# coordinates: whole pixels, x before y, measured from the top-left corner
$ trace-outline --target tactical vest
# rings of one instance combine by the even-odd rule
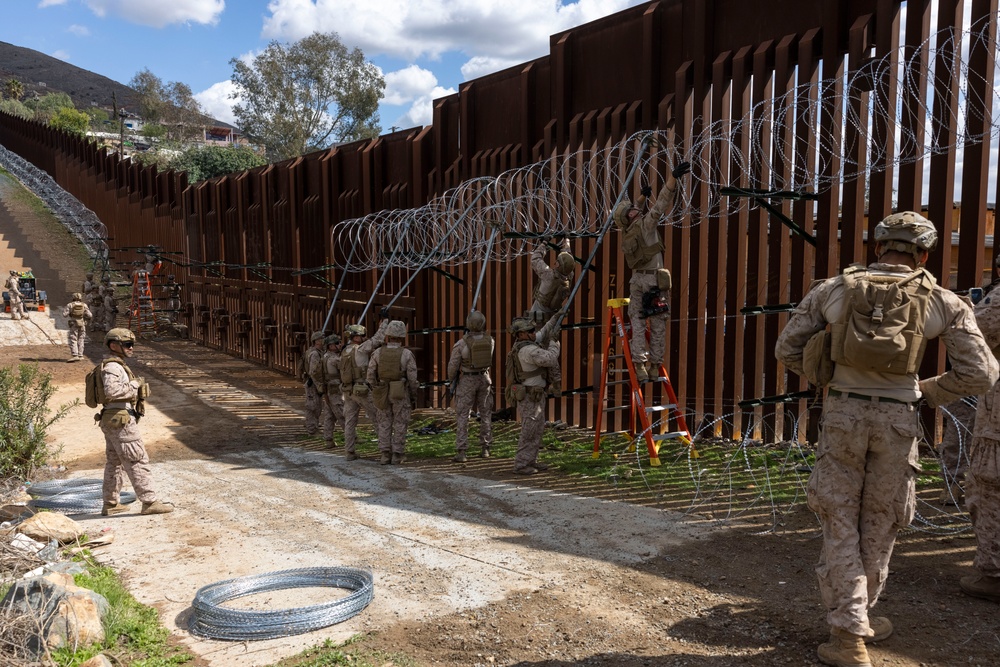
[[[523,367],[519,354],[524,347],[537,344],[533,341],[520,341],[515,343],[507,359],[507,378],[509,383],[517,384],[521,384],[529,378],[545,376],[547,379],[548,369],[543,367],[539,367],[532,371],[526,371]]]
[[[83,318],[85,313],[85,305],[79,301],[75,301],[70,304],[69,313],[71,318],[78,319]]]
[[[342,352],[341,356],[340,369],[341,381],[342,385],[348,388],[356,382],[365,382],[367,369],[361,367],[356,363],[355,356],[355,351],[359,344],[349,344]]]
[[[402,371],[401,360],[403,352],[406,348],[402,347],[384,347],[381,349],[377,367],[377,374],[380,382],[390,382],[402,379]]]
[[[543,292],[542,287],[543,281],[538,281],[533,290],[533,298],[547,311],[554,311],[561,307],[570,291],[570,281],[566,278],[555,277],[550,282],[549,290]]]
[[[862,370],[902,375],[917,373],[927,344],[924,335],[930,295],[936,282],[933,276],[922,268],[908,274],[884,275],[872,274],[863,265],[854,265],[844,270],[845,298],[844,313],[839,322],[831,324],[831,357],[834,362]]]
[[[644,238],[642,220],[638,219],[623,232],[621,248],[630,269],[644,268],[649,261],[663,252],[664,246],[661,239],[652,244],[648,244]]]
[[[334,385],[340,384],[340,372],[341,354],[334,352],[327,352],[324,356],[324,363],[327,379],[327,384]]]
[[[312,379],[315,384],[322,385],[326,385],[326,366],[323,360],[321,351],[312,346],[307,353],[307,366],[305,370],[307,375]],[[312,370],[315,365],[318,368],[317,377],[313,377]]]
[[[467,359],[463,356],[461,368],[462,372],[482,372],[490,369],[493,359],[493,349],[494,345],[491,337],[485,335],[478,337],[474,337],[470,334],[466,334],[463,339],[469,351],[469,356]]]
[[[125,371],[130,382],[135,380],[135,376],[128,365],[117,359],[112,358],[103,360],[94,370],[96,377],[96,399],[98,404],[102,405],[106,405],[112,401],[108,399],[104,385],[103,376],[103,371],[108,364],[115,363],[119,364]],[[132,399],[127,402],[134,405],[136,399]]]

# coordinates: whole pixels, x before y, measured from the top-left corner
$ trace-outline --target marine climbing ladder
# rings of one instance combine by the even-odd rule
[[[134,330],[137,336],[141,336],[145,328],[147,334],[155,334],[155,315],[149,273],[140,269],[134,272],[131,302],[128,312],[128,327]],[[133,320],[135,320],[135,328],[133,329]]]
[[[650,379],[650,390],[644,395],[643,383],[639,382],[632,357],[628,330],[625,325],[623,310],[630,303],[628,298],[608,300],[604,328],[603,357],[598,397],[596,405],[595,434],[593,457],[599,458],[602,438],[611,434],[602,432],[605,413],[629,409],[629,427],[627,432],[631,439],[629,451],[634,451],[637,432],[644,438],[652,467],[660,465],[659,451],[661,443],[670,440],[679,440],[689,447],[693,455],[697,456],[683,412],[678,408],[678,401],[665,367],[661,362],[655,378]],[[628,385],[629,389],[626,403],[620,406],[611,404],[611,387]],[[645,395],[653,396],[656,392],[652,390],[657,384],[661,385],[668,404],[647,406]],[[667,432],[666,427],[671,413],[676,423],[677,430]],[[627,372],[627,379],[622,379],[623,371]],[[609,374],[615,374],[619,377],[609,378]],[[610,363],[624,360],[624,364]]]

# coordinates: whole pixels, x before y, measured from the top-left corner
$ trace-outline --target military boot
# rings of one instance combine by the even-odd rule
[[[1000,602],[1000,577],[991,577],[980,574],[966,576],[961,578],[960,583],[961,590],[968,595],[996,602]]]
[[[388,465],[392,463],[392,454],[385,452],[382,453],[379,461],[380,465]]]
[[[887,639],[893,632],[893,627],[891,621],[886,617],[869,617],[869,625],[875,636],[865,638],[865,642],[877,642]]]
[[[458,452],[452,459],[453,462],[459,463],[463,463],[467,462],[467,456],[465,452]]]
[[[647,371],[643,363],[635,363],[635,369],[636,381],[642,383],[648,382],[649,378]]]
[[[864,638],[834,627],[831,631],[830,641],[819,646],[817,652],[819,658],[822,663],[835,667],[872,667],[864,642]]]
[[[345,457],[347,461],[352,461],[357,460],[359,459],[359,455],[355,452],[347,452]]]
[[[491,456],[491,451],[490,447],[484,445],[481,449],[481,458],[490,458]]]
[[[111,516],[124,513],[130,510],[128,504],[104,502],[101,514],[103,516]]]
[[[165,503],[157,500],[149,503],[143,502],[140,514],[145,515],[164,514],[174,512],[174,506],[169,503]]]
[[[405,454],[393,453],[391,459],[391,463],[394,465],[399,465],[405,463],[406,459]]]

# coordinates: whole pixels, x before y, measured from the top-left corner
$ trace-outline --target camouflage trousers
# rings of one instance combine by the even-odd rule
[[[141,435],[134,417],[130,417],[128,423],[122,427],[115,427],[102,419],[101,426],[106,442],[106,462],[103,483],[103,502],[111,504],[118,503],[125,475],[127,475],[139,501],[149,504],[157,499],[152,487],[152,479],[148,456],[141,438]]]
[[[10,302],[10,306],[11,318],[14,320],[18,320],[26,317],[23,304],[23,300],[20,296],[12,295],[9,296]]]
[[[104,327],[105,317],[103,306],[94,306],[92,309],[93,316],[90,325],[91,331],[96,331],[103,330]]]
[[[323,406],[322,398],[312,383],[304,384],[305,398],[305,432],[309,435],[314,435],[318,432],[319,426],[319,420]]]
[[[872,636],[867,612],[876,602],[886,583],[888,565],[898,530],[912,522],[915,511],[915,477],[918,470],[917,439],[920,431],[917,411],[912,404],[895,403],[826,396],[815,463],[807,488],[808,505],[819,516],[823,531],[823,543],[817,571],[821,596],[828,610],[827,621],[832,626],[860,636]]]
[[[180,310],[180,301],[177,299],[168,299],[165,306],[166,314],[172,322],[176,322],[179,310]]]
[[[536,461],[541,446],[545,423],[545,411],[547,399],[543,394],[539,400],[534,400],[530,397],[518,402],[518,408],[521,419],[521,428],[518,440],[518,448],[515,456],[514,465],[515,470],[533,465]]]
[[[356,396],[349,393],[343,394],[344,406],[344,416],[345,446],[346,452],[351,453],[355,452],[356,441],[357,435],[356,431],[361,409],[363,408],[367,417],[372,420],[376,420],[376,410],[372,402],[370,394],[363,396]]]
[[[389,410],[376,410],[375,419],[379,450],[383,453],[405,454],[406,436],[412,410],[409,399],[404,400],[389,401]]]
[[[109,331],[115,327],[117,314],[115,310],[105,307],[105,330]]]
[[[975,398],[957,400],[943,407],[943,436],[938,451],[941,461],[942,473],[947,484],[964,480],[969,461],[969,452],[972,441],[972,432],[976,416]]]
[[[71,356],[83,356],[87,335],[85,326],[78,326],[70,324],[68,334],[68,342]]]
[[[468,425],[471,411],[475,409],[479,414],[481,419],[479,437],[479,443],[482,448],[492,448],[492,412],[494,403],[492,382],[488,373],[473,375],[461,374],[455,393],[456,427],[456,450],[460,453],[466,452],[468,448]]]
[[[339,425],[342,430],[345,422],[344,415],[344,400],[340,392],[339,385],[333,386],[328,385],[327,390],[322,397],[322,412],[323,434],[325,440],[332,440],[335,427]]]
[[[971,446],[969,467],[967,471],[966,505],[972,519],[977,541],[977,549],[973,563],[974,567],[986,576],[1000,577],[1000,442],[984,438],[975,438]]]
[[[634,363],[644,363],[648,361],[657,366],[663,362],[666,346],[666,323],[669,317],[667,313],[658,314],[647,318],[642,315],[642,298],[644,293],[658,286],[656,274],[633,273],[629,285],[630,292],[629,297],[628,313],[632,331],[630,343],[632,358]],[[646,331],[648,325],[649,332],[649,346],[647,351]]]

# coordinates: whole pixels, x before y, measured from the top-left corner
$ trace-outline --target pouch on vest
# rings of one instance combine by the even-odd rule
[[[100,375],[104,364],[98,364],[85,376],[85,404],[90,408],[97,408],[101,403],[100,398],[103,393],[103,386],[99,387],[98,385],[103,385]]]
[[[388,385],[383,384],[377,386],[372,389],[372,400],[376,408],[382,411],[385,411],[389,409],[389,396],[390,390]]]
[[[833,377],[834,365],[831,356],[831,335],[826,329],[812,336],[805,346],[803,354],[803,367],[804,375],[811,384],[818,387],[824,387],[829,384]]]
[[[665,293],[670,291],[672,287],[672,282],[671,275],[668,269],[662,268],[657,270],[656,275],[656,281],[658,289],[662,292]]]
[[[465,342],[470,351],[468,363],[470,370],[477,371],[481,371],[488,370],[492,364],[493,350],[493,342],[490,338],[486,336],[476,339],[466,335]]]
[[[104,409],[101,419],[101,425],[118,429],[123,428],[130,422],[130,416],[127,409]]]
[[[391,401],[403,401],[407,399],[406,382],[405,380],[393,380],[388,383],[388,399]]]
[[[852,267],[845,271],[845,313],[839,322],[832,325],[831,357],[832,361],[863,370],[896,374],[913,374],[919,368],[925,346],[924,329],[930,292],[934,284],[933,277],[924,270],[897,276],[871,275],[864,268]]]
[[[358,382],[353,385],[352,392],[354,396],[359,397],[363,397],[368,395],[369,391],[368,387],[364,383]]]
[[[76,319],[84,318],[85,308],[84,304],[78,302],[74,302],[70,308],[70,317]]]

